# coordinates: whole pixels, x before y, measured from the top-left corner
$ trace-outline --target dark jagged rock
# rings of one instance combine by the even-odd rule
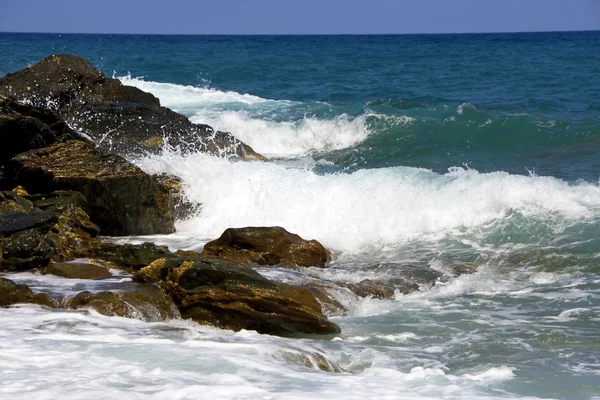
[[[76,133],[59,117],[49,111],[3,98],[0,102],[0,144],[0,165],[16,155],[23,152],[48,146],[55,143],[72,139],[84,139]]]
[[[226,260],[241,265],[251,266],[255,264],[262,266],[276,265],[286,267],[324,267],[331,259],[330,253],[316,240],[308,241],[280,227],[247,227],[243,228],[229,228],[217,239],[207,243],[204,247],[202,255],[206,257]]]
[[[268,280],[253,270],[240,267],[229,262],[197,258],[184,261],[179,267],[166,266],[164,260],[158,260],[141,270],[134,276],[135,280],[143,282],[156,282],[166,291],[172,295],[183,317],[191,319],[203,324],[210,324],[221,328],[234,330],[247,329],[274,335],[289,336],[312,334],[333,334],[341,332],[339,327],[329,321],[322,313],[321,306],[312,294],[307,290]]]
[[[116,292],[109,292],[107,291],[93,294],[89,292],[83,292],[71,299],[67,301],[67,308],[76,309],[93,309],[101,314],[109,316],[117,316],[129,318],[138,319],[149,322],[156,322],[163,321],[180,317],[179,311],[171,299],[159,288],[153,285],[137,284],[134,291]]]
[[[82,248],[79,254],[80,257],[89,257],[104,260],[120,267],[132,268],[138,270],[149,265],[156,260],[161,259],[165,260],[168,266],[177,266],[184,260],[181,256],[170,252],[166,246],[158,246],[149,242],[144,243],[140,245],[126,244],[120,245],[112,243],[99,241],[92,244],[86,248]]]
[[[53,261],[46,267],[45,272],[48,274],[75,279],[102,279],[112,276],[108,269],[98,265],[87,263],[75,263],[57,262]]]
[[[0,218],[2,214],[14,212],[20,212],[27,213],[33,211],[33,206],[32,202],[20,196],[12,191],[2,191],[0,194]]]
[[[83,211],[89,209],[88,203],[85,198],[80,192],[74,191],[64,191],[60,190],[47,194],[29,195],[28,198],[32,201],[34,206],[44,211],[50,211],[58,214],[60,219],[76,228],[83,230],[93,237],[99,234],[100,229],[96,224],[92,223],[86,211]]]
[[[164,141],[172,146],[179,146],[183,152],[205,151],[214,154],[231,155],[248,160],[265,160],[249,146],[236,139],[229,133],[214,131],[210,126],[193,124],[186,117],[160,105],[159,100],[151,94],[123,84],[117,79],[107,78],[86,60],[72,55],[53,55],[26,69],[0,77],[0,95],[11,96],[19,100],[27,100],[38,106],[52,109],[58,112],[69,124],[90,137],[100,146],[124,155],[138,154],[160,150]]]
[[[174,223],[171,197],[167,189],[155,182],[152,178],[137,167],[120,157],[81,141],[68,141],[63,143],[58,143],[48,147],[19,154],[7,163],[5,172],[30,190],[39,193],[47,193],[59,190],[76,190],[82,193],[88,202],[88,208],[91,219],[100,226],[104,235],[119,235],[173,233]]]
[[[167,188],[172,193],[174,212],[174,216],[176,220],[180,220],[185,219],[197,213],[201,210],[201,204],[190,202],[186,197],[182,185],[182,179],[176,176],[167,174],[157,174],[152,176],[158,182]]]
[[[52,226],[58,222],[58,215],[54,213],[44,212],[28,213],[16,212],[14,213],[7,213],[2,216],[2,221],[0,224],[0,234],[7,236],[14,234],[14,233],[30,229],[42,230],[45,234]]]
[[[52,307],[53,303],[48,295],[40,293],[34,294],[27,285],[22,284],[18,284],[8,279],[0,277],[0,307],[4,307],[20,303],[32,303]]]

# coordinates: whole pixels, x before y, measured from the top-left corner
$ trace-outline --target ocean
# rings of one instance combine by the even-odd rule
[[[181,176],[188,199],[202,204],[200,213],[177,223],[177,234],[119,239],[128,242],[153,241],[175,249],[198,250],[229,227],[281,226],[307,239],[317,239],[334,253],[329,269],[259,270],[267,277],[297,283],[316,278],[339,282],[357,282],[363,279],[393,279],[413,265],[448,273],[456,263],[476,263],[477,273],[445,280],[406,295],[397,292],[393,300],[354,297],[342,290],[332,295],[350,311],[330,317],[343,331],[336,338],[287,339],[245,331],[234,333],[186,321],[151,323],[79,311],[47,310],[33,305],[0,309],[0,398],[30,399],[120,398],[211,399],[480,399],[505,398],[600,399],[600,78],[600,32],[556,33],[340,36],[184,36],[44,34],[0,34],[0,76],[32,65],[48,55],[67,53],[82,56],[110,77],[154,94],[166,106],[198,122],[231,132],[271,161],[247,162],[165,148],[161,154],[130,160],[149,173],[166,172]],[[11,276],[35,289],[66,294],[105,288],[110,282],[68,280],[22,273]]]

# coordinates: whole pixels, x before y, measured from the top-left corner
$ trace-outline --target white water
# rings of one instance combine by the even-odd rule
[[[208,124],[220,131],[233,132],[237,138],[247,143],[260,153],[269,156],[289,157],[303,155],[315,150],[322,151],[336,150],[350,147],[366,139],[370,133],[365,118],[378,115],[368,111],[356,118],[344,114],[331,119],[320,119],[308,114],[293,120],[276,120],[278,115],[284,114],[300,103],[283,100],[270,100],[251,95],[232,92],[225,92],[213,89],[145,81],[127,76],[119,78],[124,84],[133,86],[152,93],[161,100],[161,104],[191,117],[192,122]],[[412,121],[407,117],[398,117],[398,123],[403,124]]]
[[[318,175],[311,170],[261,162],[234,162],[199,154],[183,157],[171,152],[139,161],[139,165],[148,172],[170,172],[183,178],[189,198],[204,205],[199,216],[177,224],[180,234],[203,239],[217,238],[227,227],[258,226],[281,226],[306,238],[315,238],[334,250],[347,253],[384,249],[401,242],[416,240],[438,240],[448,235],[460,236],[488,229],[488,225],[513,218],[517,212],[519,217],[542,221],[558,234],[573,224],[600,217],[600,187],[592,184],[570,185],[554,178],[517,176],[501,172],[484,174],[473,170],[455,169],[443,175],[420,169],[400,167],[357,171],[349,174]]]

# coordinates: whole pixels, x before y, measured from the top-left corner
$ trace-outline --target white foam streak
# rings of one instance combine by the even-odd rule
[[[351,253],[389,246],[410,240],[438,239],[446,235],[481,229],[492,222],[508,218],[515,212],[526,218],[537,218],[560,227],[577,221],[600,217],[600,187],[586,183],[575,187],[554,178],[518,176],[500,172],[483,174],[473,170],[455,169],[442,176],[427,170],[401,167],[357,171],[350,174],[318,175],[309,170],[290,169],[271,163],[234,163],[200,154],[183,158],[172,153],[142,160],[139,165],[150,172],[170,172],[181,176],[187,185],[190,198],[203,204],[201,217],[179,224],[178,229],[182,234],[207,239],[218,237],[227,227],[256,226],[281,226],[306,238],[316,238],[335,250]]]
[[[367,114],[353,118],[343,114],[331,120],[326,120],[310,117],[305,117],[296,121],[286,121],[280,122],[254,118],[247,111],[209,112],[203,110],[191,119],[193,122],[209,124],[219,130],[231,132],[238,138],[251,146],[260,153],[270,157],[286,157],[303,155],[315,150],[320,151],[326,151],[337,150],[353,146],[367,138],[369,133],[366,123]]]

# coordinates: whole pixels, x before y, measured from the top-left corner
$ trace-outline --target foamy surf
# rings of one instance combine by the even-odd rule
[[[188,198],[203,205],[199,216],[178,224],[180,234],[201,238],[217,238],[227,227],[256,226],[282,226],[305,237],[317,239],[336,251],[356,253],[370,249],[381,249],[414,240],[436,241],[448,236],[461,237],[494,234],[494,230],[508,223],[508,230],[503,242],[511,242],[510,228],[518,235],[519,225],[542,225],[538,230],[539,237],[529,237],[529,243],[536,243],[577,224],[597,221],[600,216],[600,186],[584,183],[573,185],[555,178],[514,175],[502,172],[482,173],[470,169],[456,168],[445,174],[439,174],[423,169],[401,167],[359,170],[351,173],[318,174],[310,169],[298,169],[274,163],[253,163],[235,162],[199,154],[182,157],[178,154],[168,152],[137,161],[139,166],[151,173],[166,172],[182,176]]]
[[[271,157],[287,157],[304,155],[316,151],[320,152],[338,150],[351,147],[365,140],[372,132],[369,126],[369,118],[386,120],[393,119],[395,124],[404,124],[412,122],[412,118],[405,116],[385,116],[366,109],[359,115],[354,116],[343,113],[327,117],[318,115],[333,107],[324,103],[306,104],[285,100],[274,100],[261,98],[257,96],[229,91],[222,91],[212,88],[203,88],[148,81],[128,76],[118,78],[124,83],[152,93],[160,99],[162,105],[171,108],[188,116],[194,122],[212,125],[217,130],[230,132],[262,154]]]

